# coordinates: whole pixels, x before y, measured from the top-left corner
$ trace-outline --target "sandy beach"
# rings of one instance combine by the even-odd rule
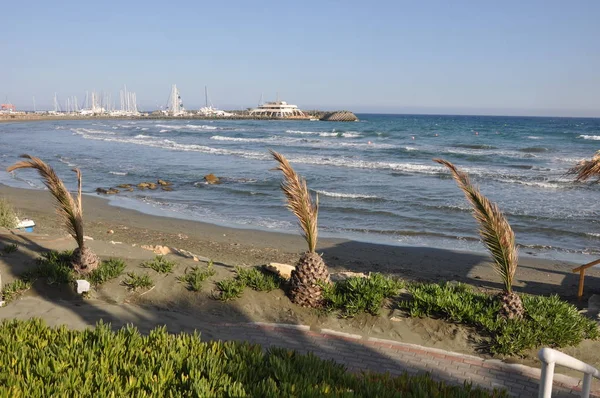
[[[261,293],[246,291],[241,299],[228,303],[222,303],[211,298],[215,280],[231,277],[235,266],[249,267],[274,262],[293,264],[305,248],[303,239],[296,233],[284,234],[245,229],[227,228],[199,222],[147,215],[136,211],[110,206],[105,198],[88,195],[84,197],[85,235],[94,239],[87,242],[102,258],[119,257],[127,262],[127,271],[141,272],[139,264],[154,257],[154,253],[139,246],[144,245],[163,245],[185,250],[214,260],[217,275],[205,283],[201,292],[191,292],[175,279],[184,273],[186,268],[198,264],[191,259],[172,255],[179,264],[172,275],[154,277],[155,287],[146,292],[128,292],[120,283],[121,277],[104,285],[83,303],[64,289],[37,283],[19,302],[11,303],[0,317],[8,317],[22,305],[19,317],[38,316],[39,312],[48,313],[57,300],[63,300],[60,312],[51,312],[58,325],[63,318],[81,326],[92,325],[101,318],[111,320],[116,326],[135,321],[142,329],[165,323],[174,331],[191,329],[188,320],[191,315],[202,314],[202,321],[225,322],[263,321],[311,325],[365,335],[391,339],[470,354],[486,356],[470,328],[433,319],[409,319],[391,306],[378,317],[364,315],[348,320],[293,306],[282,292]],[[337,239],[321,239],[317,247],[332,271],[377,272],[394,275],[407,280],[430,281],[461,281],[489,291],[496,291],[502,287],[500,278],[493,270],[486,255],[420,247],[391,246]],[[75,248],[75,242],[58,226],[51,198],[48,192],[0,186],[0,195],[11,201],[23,217],[32,218],[36,223],[35,233],[14,234],[6,230],[0,232],[0,244],[16,243],[20,246],[18,252],[0,257],[0,271],[3,283],[7,283],[32,266],[39,253],[49,249],[60,250]],[[516,278],[515,289],[520,292],[545,295],[556,293],[576,303],[578,275],[570,272],[575,265],[522,256]],[[591,269],[586,277],[585,298],[600,291],[600,270]],[[590,348],[585,343],[576,348],[565,350],[585,359]],[[122,306],[151,309],[153,317],[142,317]],[[111,305],[115,312],[96,310]],[[531,364],[535,362],[532,354],[523,360]],[[85,306],[74,312],[64,309]]]

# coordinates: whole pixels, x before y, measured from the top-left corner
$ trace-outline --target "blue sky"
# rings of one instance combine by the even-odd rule
[[[178,84],[186,108],[197,108],[204,103],[204,88],[207,84],[212,102],[220,108],[235,109],[255,106],[263,92],[265,100],[280,97],[303,108],[346,109],[363,112],[600,116],[600,0],[547,1],[326,1],[167,1],[91,2],[64,0],[60,1],[4,2],[0,8],[0,101],[7,99],[22,109],[31,109],[34,95],[38,109],[51,107],[54,91],[61,102],[75,94],[81,102],[87,90],[106,91],[116,98],[123,84],[136,93],[142,109],[153,109],[167,102],[171,84]]]

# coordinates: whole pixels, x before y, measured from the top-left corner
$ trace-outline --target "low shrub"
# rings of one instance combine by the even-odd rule
[[[12,205],[9,201],[4,198],[0,198],[0,227],[8,228],[9,229],[16,228],[18,224],[18,220],[17,215]]]
[[[17,279],[12,282],[5,284],[2,288],[0,298],[4,300],[5,302],[9,303],[30,288],[31,288],[32,282],[30,281],[26,281],[19,279]]]
[[[150,268],[159,273],[167,274],[171,272],[176,264],[176,262],[171,261],[161,255],[157,255],[153,260],[147,261],[142,263],[141,266],[145,268]]]
[[[192,267],[188,270],[187,268],[184,275],[177,278],[179,281],[187,284],[187,289],[191,291],[200,291],[202,286],[203,282],[210,277],[214,276],[216,272],[213,268],[213,264],[211,260],[206,268],[202,268],[195,266]]]
[[[6,254],[9,254],[17,251],[18,249],[18,245],[16,244],[11,244],[3,247],[2,251]]]
[[[256,291],[264,291],[269,292],[280,287],[282,282],[281,278],[275,274],[266,273],[259,269],[255,268],[247,268],[235,267],[236,275],[235,277],[216,282],[216,285],[219,292],[216,296],[217,299],[224,301],[228,301],[240,297],[246,287],[249,287]]]
[[[246,268],[236,267],[237,277],[244,285],[249,287],[256,291],[264,291],[269,292],[280,287],[281,283],[281,278],[273,273],[266,273],[256,268]]]
[[[521,296],[526,312],[525,318],[521,320],[513,319],[507,320],[497,315],[501,305],[495,296],[476,292],[466,284],[409,284],[408,289],[412,295],[412,299],[399,302],[399,307],[406,309],[412,317],[438,317],[455,322],[473,326],[491,338],[490,351],[495,354],[508,355],[519,354],[528,349],[546,346],[559,348],[580,343],[583,339],[596,339],[600,336],[598,326],[592,321],[579,314],[577,308],[554,295],[549,297],[524,295]]]
[[[241,297],[242,294],[246,286],[244,282],[234,277],[215,282],[219,293],[215,297],[222,301],[227,301],[235,299]]]
[[[211,397],[347,396],[362,397],[443,397],[498,398],[508,396],[504,390],[491,392],[466,385],[459,386],[433,381],[428,375],[392,377],[388,375],[350,373],[342,365],[320,359],[312,354],[302,355],[290,350],[275,348],[263,350],[261,346],[243,342],[201,341],[199,334],[168,334],[165,327],[155,329],[142,336],[135,327],[129,325],[115,332],[108,325],[99,323],[94,330],[75,331],[64,328],[49,328],[39,319],[25,321],[13,320],[0,322],[0,396],[29,397],[58,396],[179,397],[188,396]]]
[[[134,291],[141,288],[150,288],[154,286],[154,284],[151,278],[148,274],[137,274],[134,272],[128,272],[126,278],[121,283],[130,290]]]
[[[98,268],[92,271],[87,277],[87,278],[93,285],[97,286],[103,284],[109,280],[114,279],[121,275],[126,266],[124,261],[120,259],[115,259],[113,258],[108,260],[102,261]]]
[[[75,274],[71,266],[72,250],[66,250],[61,252],[53,251],[43,253],[41,257],[37,259],[38,267],[25,273],[21,276],[23,280],[32,282],[39,278],[46,278],[48,284],[62,284],[69,283],[75,280]]]
[[[396,296],[404,285],[403,281],[384,276],[378,273],[375,273],[366,278],[353,277],[340,281],[330,285],[324,285],[323,295],[325,308],[333,310],[340,310],[343,317],[352,317],[362,312],[366,312],[374,315],[378,315],[385,299]]]

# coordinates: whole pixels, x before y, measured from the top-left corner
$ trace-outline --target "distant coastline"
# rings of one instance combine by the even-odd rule
[[[53,121],[70,120],[172,120],[271,120],[282,121],[317,120],[348,121],[352,118],[358,119],[351,111],[330,111],[312,110],[310,111],[304,111],[307,117],[293,117],[283,118],[254,116],[250,115],[248,111],[231,111],[232,116],[209,116],[197,114],[190,114],[183,116],[170,116],[166,114],[154,112],[137,116],[132,115],[128,116],[102,115],[103,114],[93,115],[58,114],[36,113],[0,113],[0,123],[5,122]],[[346,120],[340,119],[349,115],[350,119]]]

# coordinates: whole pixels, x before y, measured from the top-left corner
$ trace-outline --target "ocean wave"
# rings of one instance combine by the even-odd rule
[[[90,134],[105,135],[116,135],[116,133],[114,132],[109,131],[92,129],[84,128],[71,128],[71,131],[76,134],[81,135],[85,134],[90,135]]]
[[[147,135],[140,134],[138,135],[137,135],[133,138],[152,138],[152,137]]]
[[[163,129],[172,130],[185,130],[183,129],[190,130],[218,130],[222,128],[220,128],[215,126],[203,125],[194,125],[190,124],[182,125],[172,125],[156,124],[155,127],[158,127]]]
[[[510,158],[516,158],[520,159],[527,158],[534,158],[539,156],[531,153],[519,152],[512,151],[508,150],[492,150],[470,149],[464,148],[466,149],[447,149],[443,151],[446,153],[470,156],[486,156],[495,155]]]
[[[548,182],[530,181],[515,179],[508,179],[500,178],[496,180],[503,183],[516,184],[535,187],[547,189],[551,189],[556,190],[564,187],[565,185],[564,183],[556,182]]]
[[[536,136],[527,136],[526,138],[534,140],[538,140],[543,138],[542,137]]]
[[[321,195],[331,197],[338,198],[359,199],[378,199],[380,198],[374,195],[355,194],[345,193],[340,193],[328,191],[320,190],[315,190],[313,191]]]
[[[520,152],[531,153],[541,153],[549,151],[549,149],[544,147],[526,147],[528,148],[523,148],[519,149]]]
[[[127,175],[129,173],[125,172],[109,171],[109,174],[123,176]]]
[[[600,140],[600,136],[596,135],[580,135],[576,138],[582,138],[586,140]]]
[[[484,150],[493,149],[497,149],[497,147],[491,145],[481,144],[458,144],[453,146],[458,148],[475,149]]]
[[[334,131],[330,132],[315,132],[311,131],[291,130],[284,131],[289,134],[312,135],[317,135],[323,137],[336,137],[353,138],[357,138],[362,136],[362,134],[355,132],[338,132]]]
[[[587,235],[600,238],[600,233],[586,233],[586,235]]]
[[[65,164],[70,167],[76,167],[76,164],[75,164],[70,161],[71,159],[69,158],[58,156],[58,161],[64,164]]]
[[[210,139],[220,141],[240,142],[253,143],[265,143],[270,142],[274,140],[274,137],[266,138],[249,138],[231,137],[221,136],[217,135],[215,136],[211,136]]]

